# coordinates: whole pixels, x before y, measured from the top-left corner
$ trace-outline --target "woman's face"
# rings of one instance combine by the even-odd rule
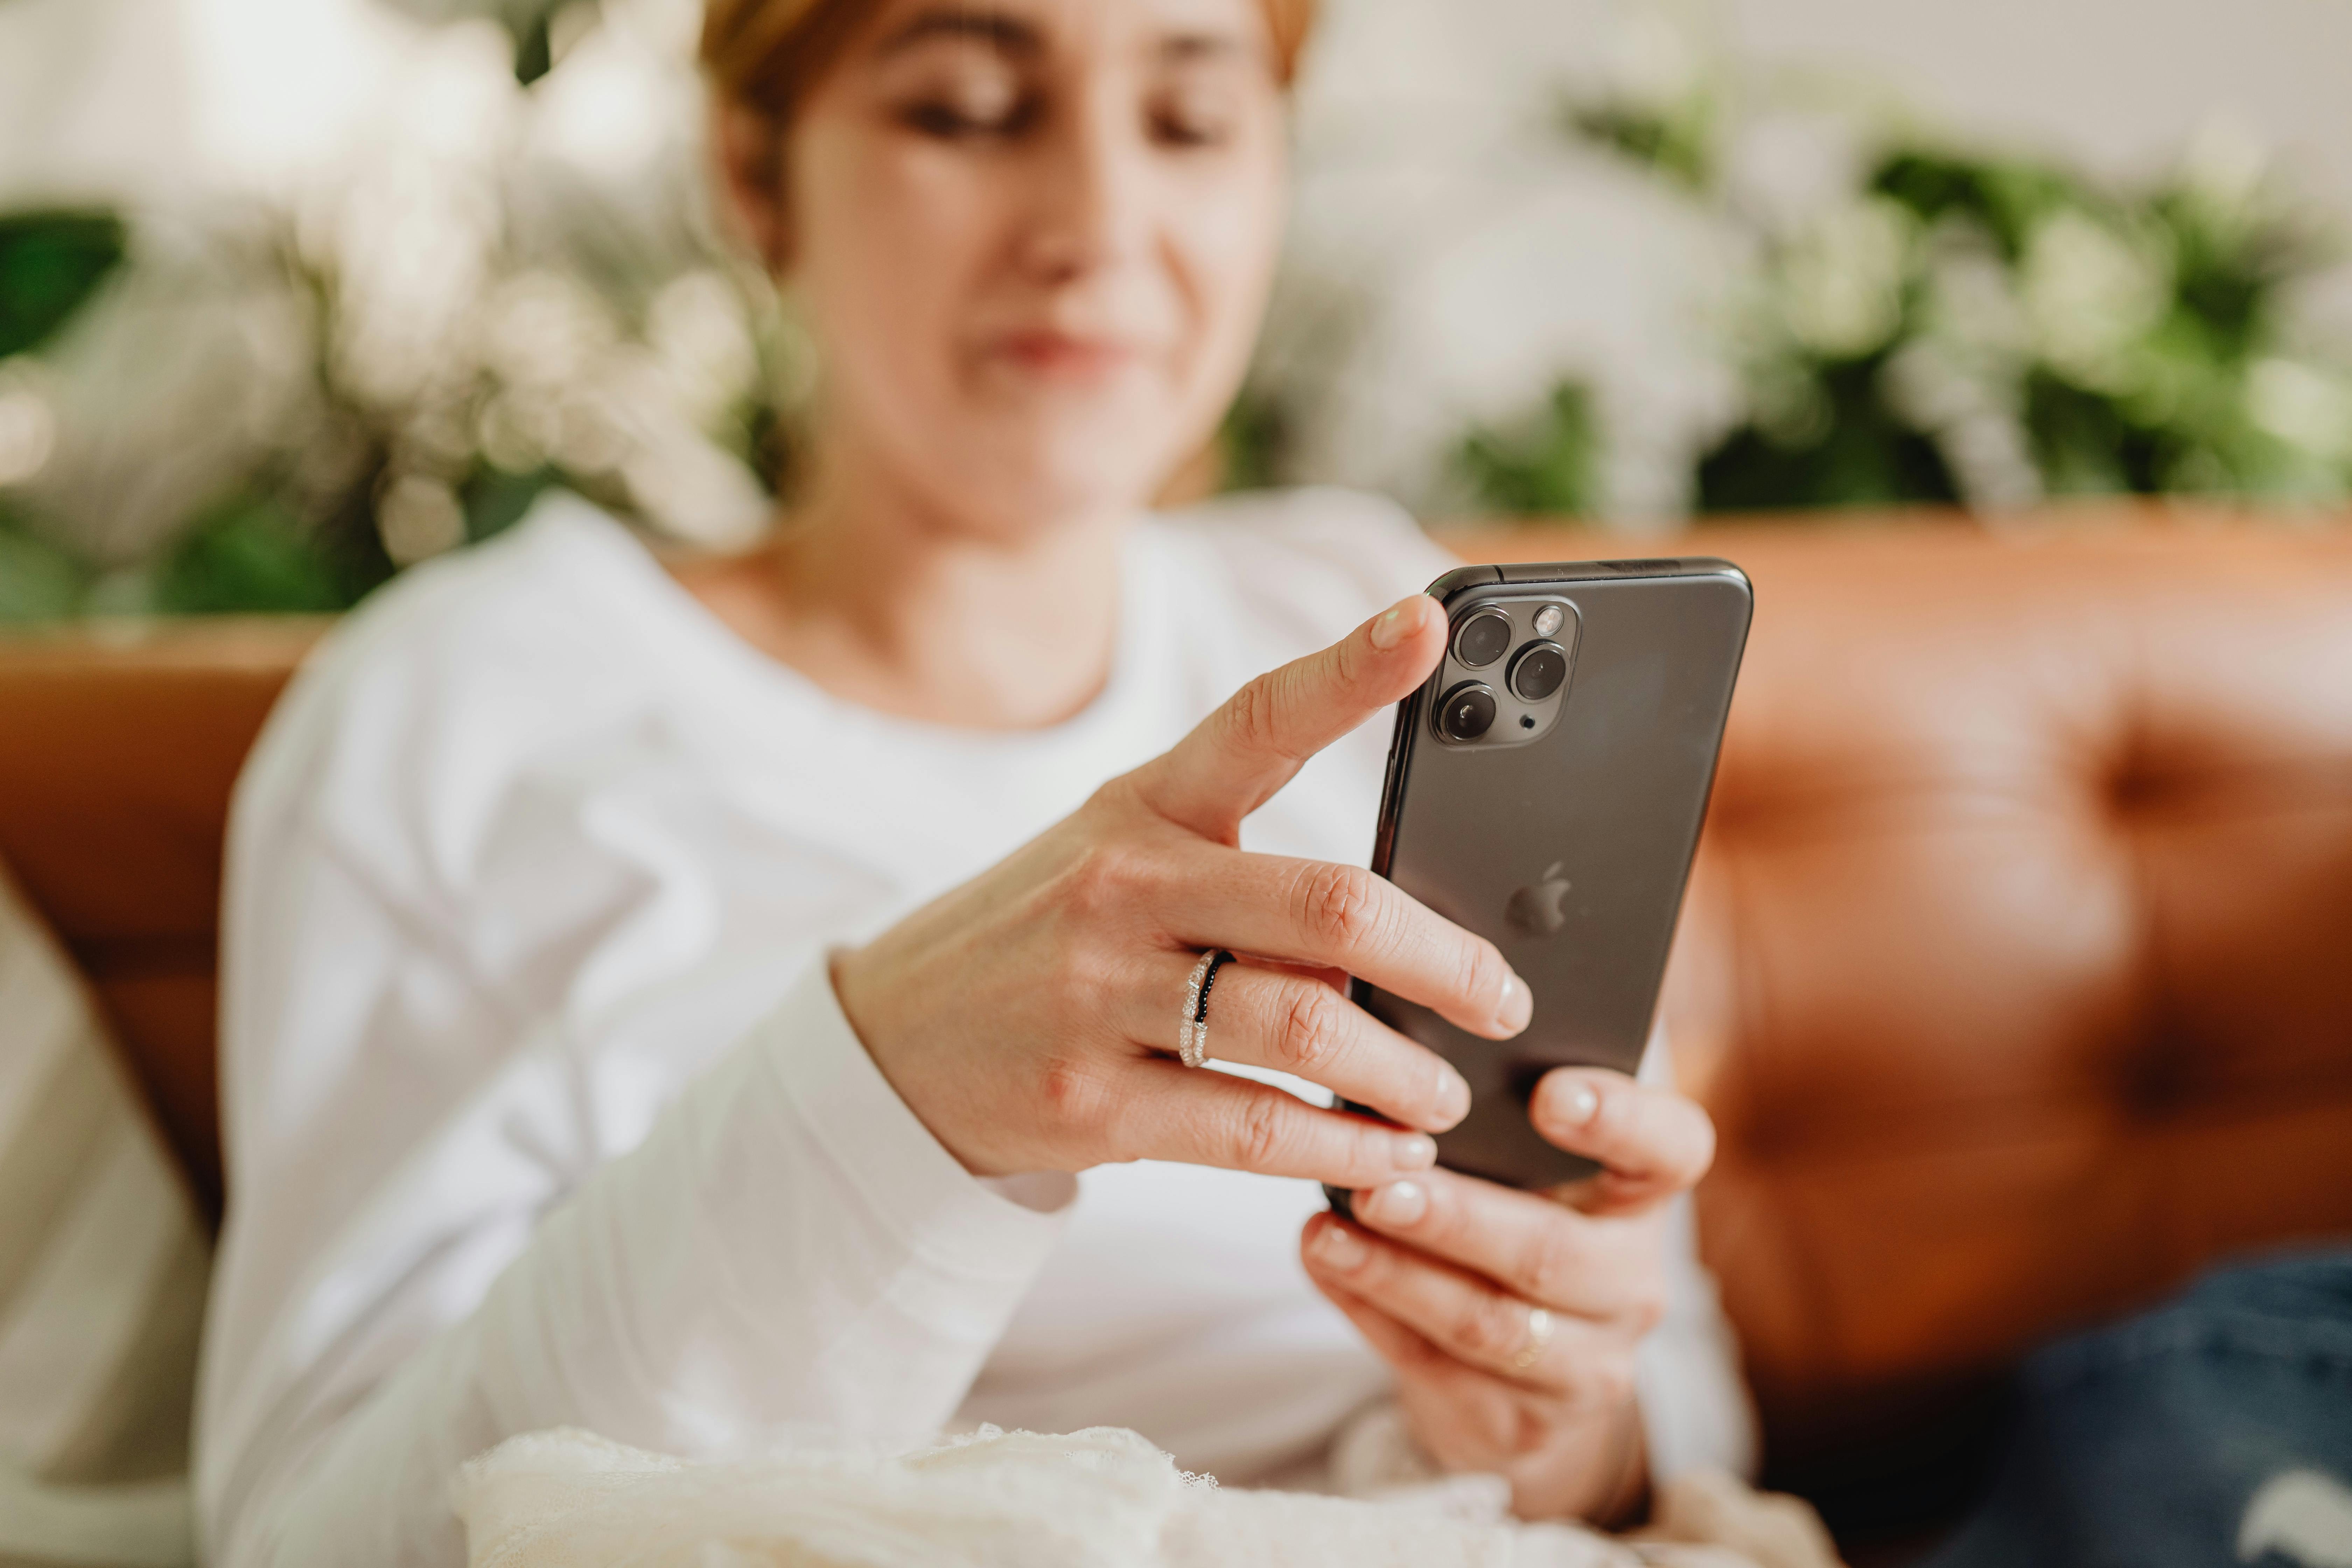
[[[801,107],[784,148],[783,275],[802,299],[826,370],[817,436],[821,461],[879,468],[929,510],[964,528],[1011,541],[1073,519],[1139,506],[1208,436],[1240,381],[1262,311],[1279,237],[1285,159],[1282,101],[1258,0],[887,0]]]

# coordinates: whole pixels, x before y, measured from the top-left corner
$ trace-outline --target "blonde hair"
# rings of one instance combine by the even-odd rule
[[[754,109],[781,124],[789,122],[794,110],[881,0],[708,0],[700,47],[701,58],[719,93],[729,103]],[[1260,0],[1267,21],[1278,79],[1287,86],[1312,26],[1316,0]]]

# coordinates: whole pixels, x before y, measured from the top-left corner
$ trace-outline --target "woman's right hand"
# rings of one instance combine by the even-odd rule
[[[1432,1139],[1467,1113],[1469,1089],[1450,1064],[1354,1006],[1341,988],[1350,973],[1429,1007],[1473,1033],[1505,1039],[1527,1026],[1532,999],[1499,952],[1362,868],[1241,851],[1239,826],[1315,754],[1420,685],[1443,654],[1447,626],[1436,601],[1418,595],[1381,614],[1335,646],[1253,680],[1168,753],[1102,787],[1083,807],[995,867],[833,963],[833,980],[845,1016],[886,1078],[944,1146],[976,1175],[999,1175],[1148,1158],[1228,1167],[1363,1189],[1433,1163]],[[1378,1110],[1409,1131],[1308,1104],[1279,1089],[1232,1075],[1185,1068],[1174,1057],[1189,975],[1202,952],[1223,947],[1243,955],[1217,973],[1207,1042],[1214,1058],[1286,1071]]]

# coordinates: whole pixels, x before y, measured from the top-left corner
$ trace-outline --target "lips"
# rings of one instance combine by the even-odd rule
[[[1013,331],[1000,335],[991,344],[992,356],[1044,379],[1074,382],[1099,381],[1130,367],[1143,358],[1140,348],[1118,340],[1043,329]]]

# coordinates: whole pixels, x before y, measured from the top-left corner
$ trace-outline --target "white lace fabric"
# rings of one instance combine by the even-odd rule
[[[638,1568],[1213,1568],[1240,1563],[1294,1568],[1831,1568],[1837,1559],[1817,1519],[1799,1501],[1759,1495],[1718,1471],[1676,1479],[1660,1494],[1657,1523],[1639,1539],[1613,1537],[1571,1524],[1512,1521],[1500,1478],[1464,1477],[1357,1498],[1231,1489],[1185,1471],[1135,1432],[1108,1426],[1055,1436],[991,1428],[942,1445],[894,1453],[866,1446],[805,1447],[742,1460],[690,1462],[625,1447],[572,1428],[515,1436],[464,1467],[453,1500],[467,1533],[471,1568],[575,1568],[624,1563]]]

